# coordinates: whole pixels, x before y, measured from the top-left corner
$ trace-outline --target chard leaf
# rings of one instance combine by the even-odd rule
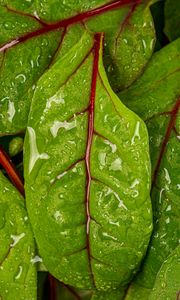
[[[89,289],[96,289],[104,291],[126,285],[138,268],[147,247],[152,229],[151,203],[149,198],[150,186],[150,166],[147,129],[141,119],[123,105],[112,91],[109,85],[102,63],[102,37],[99,33],[93,37],[86,32],[81,39],[63,58],[59,60],[42,76],[37,85],[32,102],[25,142],[25,186],[27,201],[27,207],[40,254],[47,269],[57,278],[65,283],[78,288]]]
[[[0,2],[0,82],[1,86],[0,97],[1,116],[0,119],[0,135],[14,134],[26,129],[29,109],[35,86],[37,81],[44,72],[61,56],[73,47],[81,37],[86,27],[95,32],[105,32],[106,48],[104,57],[106,68],[109,72],[109,78],[112,78],[111,83],[114,89],[119,89],[128,85],[137,78],[148,61],[152,53],[155,37],[151,14],[145,5],[140,5],[140,0],[121,0],[113,2],[105,1],[78,1],[71,1],[67,3],[63,1],[39,1],[29,2],[29,6],[15,0]],[[121,57],[124,52],[128,53],[125,61]],[[146,24],[142,31],[141,23]],[[121,85],[119,82],[118,76],[121,76]],[[127,38],[128,44],[123,43]],[[134,57],[132,62],[131,53]]]
[[[150,150],[152,165],[152,189],[151,194],[153,207],[154,223],[154,229],[146,258],[143,265],[142,270],[137,277],[134,284],[131,285],[127,299],[148,299],[149,291],[153,288],[157,274],[164,261],[177,245],[180,232],[179,215],[180,212],[179,207],[180,191],[179,186],[180,176],[179,172],[180,150],[179,138],[180,126],[180,117],[179,113],[180,101],[180,90],[179,86],[180,76],[179,60],[180,38],[153,55],[153,57],[142,77],[128,89],[120,94],[121,98],[127,106],[140,115],[146,123],[149,132],[150,140]]]
[[[180,293],[179,277],[180,271],[180,246],[177,246],[172,252],[164,262],[160,269],[160,270],[157,275],[154,287],[151,294],[150,295],[149,300],[154,300],[159,299],[157,300],[172,299],[176,299],[178,300]]]
[[[7,300],[21,299],[19,300],[27,299],[36,300],[36,267],[31,263],[31,259],[35,256],[35,248],[34,241],[26,210],[23,203],[24,199],[2,174],[0,171],[0,189],[1,193],[0,200],[0,299]]]
[[[175,0],[166,0],[165,3],[165,11],[164,9],[165,17],[165,26],[164,30],[170,41],[174,40],[180,37],[180,2]]]
[[[0,135],[18,132],[24,130],[26,126],[29,109],[34,87],[34,85],[47,67],[50,62],[52,56],[58,45],[58,40],[60,36],[60,32],[54,32],[36,37],[26,41],[23,40],[23,36],[30,31],[32,32],[38,30],[38,28],[42,27],[41,22],[34,17],[25,16],[12,11],[5,7],[0,6],[0,16],[1,20],[0,27],[0,81],[1,88],[0,95],[1,118],[0,116]],[[22,40],[18,37],[22,36]]]

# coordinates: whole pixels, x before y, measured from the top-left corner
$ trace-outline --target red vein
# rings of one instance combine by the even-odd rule
[[[75,299],[80,300],[81,300],[81,298],[72,287],[69,286],[64,284],[63,282],[62,284],[69,292],[70,293],[72,294]]]
[[[53,55],[47,68],[47,69],[53,64],[57,54],[61,48],[66,34],[67,28],[65,27],[61,35],[61,37],[57,47]]]
[[[0,144],[0,164],[6,171],[10,179],[14,185],[22,195],[24,197],[25,195],[24,186],[21,178],[16,168],[12,162],[10,158],[4,150],[2,146]]]
[[[73,24],[78,23],[90,18],[101,14],[118,8],[124,6],[129,5],[140,4],[142,0],[118,0],[104,5],[76,15],[66,19],[58,21],[58,22],[50,24],[43,24],[43,27],[36,30],[32,32],[30,32],[23,36],[17,38],[11,41],[0,47],[0,52],[13,47],[14,46],[20,43],[22,43],[32,38],[48,32],[56,30],[60,28],[69,26]]]
[[[7,260],[11,252],[11,249],[13,249],[10,245],[6,254],[0,263],[0,267],[2,267],[5,261],[6,260]]]
[[[7,6],[8,5],[3,6],[10,12],[26,17],[32,18],[33,19],[43,26],[47,25],[47,23],[46,23],[40,19],[37,15],[31,15],[31,14],[16,10]]]
[[[133,4],[127,15],[122,23],[122,24],[115,40],[115,48],[117,51],[117,47],[118,39],[120,36],[126,25],[128,24],[130,19],[136,8],[138,4],[139,3],[135,3],[134,6]]]
[[[170,113],[171,116],[166,130],[165,136],[163,140],[159,155],[155,169],[153,176],[152,185],[152,189],[156,182],[157,178],[161,163],[163,156],[165,152],[166,148],[168,142],[172,131],[175,125],[180,105],[180,97],[179,97],[174,106],[171,112]]]
[[[48,276],[49,288],[49,298],[50,300],[54,300],[58,297],[56,297],[57,293],[57,287],[56,280],[49,272]]]
[[[87,242],[87,249],[90,268],[94,286],[95,286],[94,276],[93,275],[91,263],[90,239],[90,222],[91,218],[90,213],[90,190],[91,180],[90,161],[90,157],[92,142],[94,130],[94,109],[95,103],[96,89],[98,72],[99,54],[101,39],[101,34],[95,34],[94,53],[93,69],[92,76],[91,89],[90,100],[89,113],[88,122],[88,134],[86,150],[85,158],[86,172],[87,179],[86,188],[86,195],[85,199],[86,209],[86,216],[87,222],[86,226]]]

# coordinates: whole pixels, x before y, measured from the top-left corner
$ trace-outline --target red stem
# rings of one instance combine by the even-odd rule
[[[0,144],[0,164],[6,171],[10,179],[14,185],[21,194],[24,198],[25,196],[25,194],[23,182],[16,168],[12,162],[10,158],[4,150],[2,146]]]
[[[91,261],[90,240],[90,223],[91,219],[90,212],[90,190],[91,180],[90,161],[90,157],[92,142],[94,131],[94,114],[95,98],[96,94],[97,78],[98,74],[99,54],[102,34],[96,34],[95,37],[95,41],[93,50],[94,52],[93,70],[92,75],[91,89],[90,100],[89,112],[88,125],[88,134],[86,150],[85,158],[86,172],[87,179],[86,188],[86,195],[85,199],[86,203],[86,226],[87,242],[86,240],[87,246],[88,257],[89,261],[89,265],[92,277],[94,286],[95,286],[95,282],[92,269]]]
[[[48,276],[49,288],[49,300],[56,300],[57,298],[57,285],[56,280],[49,272]]]
[[[180,105],[180,98],[178,98],[171,112],[169,112],[170,116],[171,116],[166,130],[165,136],[163,140],[159,155],[155,169],[153,176],[152,185],[152,189],[154,186],[154,185],[156,182],[160,167],[162,159],[166,149],[167,144],[169,140],[171,133],[171,132],[175,126],[175,124],[177,117]]]

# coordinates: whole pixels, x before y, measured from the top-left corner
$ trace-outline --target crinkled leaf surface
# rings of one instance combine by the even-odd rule
[[[142,77],[133,85],[127,90],[121,93],[120,96],[127,105],[130,108],[139,114],[145,121],[148,128],[150,139],[150,149],[153,173],[152,180],[152,191],[151,193],[154,211],[154,230],[146,259],[145,259],[142,271],[137,277],[136,283],[132,285],[129,291],[129,297],[126,299],[148,299],[149,293],[149,289],[153,288],[156,276],[162,264],[167,257],[173,250],[177,246],[180,232],[179,216],[179,212],[180,189],[179,185],[180,177],[179,171],[180,153],[179,134],[180,130],[180,119],[179,115],[180,99],[180,89],[179,85],[180,77],[179,67],[180,43],[180,38],[167,46],[155,54],[152,59]]]
[[[31,263],[31,259],[35,256],[35,248],[33,236],[25,208],[23,202],[24,200],[14,187],[10,184],[6,178],[0,172],[0,189],[1,193],[0,198],[0,299],[5,300],[11,300],[18,299],[22,300],[27,299],[36,300],[36,267]]]
[[[176,299],[178,300],[178,296],[180,291],[180,246],[179,246],[175,248],[175,249],[168,257],[163,264],[156,278],[155,284],[152,292],[150,295],[149,300],[154,300],[158,299],[160,300],[173,299],[171,300]]]
[[[66,53],[78,40],[81,37],[84,30],[84,26],[95,32],[105,32],[106,45],[105,60],[107,60],[106,67],[109,72],[109,77],[114,88],[120,88],[128,85],[137,78],[152,54],[154,37],[154,30],[149,10],[147,6],[138,4],[139,0],[130,1],[130,0],[116,1],[112,3],[108,1],[68,1],[68,3],[59,0],[53,1],[28,1],[28,3],[15,0],[9,1],[0,1],[0,82],[1,86],[0,97],[0,135],[10,134],[25,130],[31,101],[36,83],[39,78],[44,72],[56,59],[58,50]],[[126,52],[126,62],[120,58],[121,54]],[[120,74],[121,78],[121,85],[117,79]],[[131,55],[133,51],[133,62]],[[143,23],[143,30],[140,24]]]
[[[150,181],[150,166],[147,130],[141,119],[123,105],[112,91],[107,80],[102,63],[102,43],[100,35],[93,37],[86,32],[81,40],[40,79],[34,94],[28,125],[28,130],[25,141],[25,185],[28,210],[40,253],[47,268],[52,274],[63,282],[78,288],[106,290],[126,285],[136,271],[147,247],[152,228],[151,204],[149,199]]]
[[[172,0],[166,0],[165,3],[165,11],[164,9],[165,17],[165,26],[164,30],[170,41],[174,40],[180,37],[180,1]]]

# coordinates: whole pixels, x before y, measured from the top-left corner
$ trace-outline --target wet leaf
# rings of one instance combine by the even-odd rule
[[[164,262],[161,267],[160,270],[157,275],[154,287],[151,294],[150,295],[149,300],[153,300],[160,299],[158,300],[171,299],[176,299],[178,300],[178,296],[180,292],[179,278],[180,270],[180,246],[177,246],[172,252]]]
[[[25,185],[28,210],[40,253],[47,268],[54,276],[65,283],[79,288],[105,290],[126,285],[135,273],[146,250],[152,228],[151,204],[149,199],[150,179],[150,166],[147,130],[142,120],[125,107],[112,91],[107,80],[102,63],[102,38],[100,34],[93,37],[86,32],[80,41],[39,80],[33,98],[25,142]]]
[[[36,300],[36,266],[31,263],[31,259],[35,256],[35,248],[34,241],[26,210],[25,210],[23,201],[25,201],[16,190],[0,172],[0,189],[1,193],[0,198],[0,299],[7,300],[21,299],[19,300],[27,299]]]
[[[180,117],[179,113],[180,101],[180,90],[179,85],[180,75],[179,60],[180,38],[153,55],[153,57],[142,77],[133,85],[128,89],[120,94],[121,98],[127,106],[140,115],[146,123],[149,132],[150,142],[150,150],[152,165],[152,189],[151,194],[153,207],[154,223],[154,229],[147,255],[143,265],[142,270],[137,277],[136,282],[130,286],[128,299],[147,299],[149,295],[149,291],[153,288],[157,274],[164,261],[177,245],[180,232],[179,215],[179,209],[180,189],[179,184],[180,176],[179,172],[180,152],[179,136],[180,128]]]
[[[0,122],[0,135],[12,133],[11,134],[24,130],[26,127],[30,103],[36,82],[48,66],[51,60],[51,58],[58,45],[58,40],[61,34],[60,32],[54,32],[47,34],[41,35],[33,39],[32,38],[25,42],[19,42],[19,36],[23,37],[28,32],[37,30],[42,25],[36,19],[13,12],[10,11],[5,7],[0,6],[0,17],[1,21],[0,28],[0,83],[1,87],[0,96],[1,113]]]
[[[86,27],[93,32],[105,32],[106,48],[105,53],[106,69],[109,70],[109,78],[112,78],[111,83],[114,89],[119,89],[128,85],[137,78],[148,61],[153,51],[153,46],[155,39],[154,29],[151,15],[147,6],[139,4],[141,0],[121,0],[110,3],[107,1],[89,1],[56,1],[28,1],[28,4],[14,0],[0,2],[0,82],[1,86],[0,97],[1,112],[0,125],[0,135],[14,134],[26,129],[29,110],[31,101],[37,81],[44,72],[56,61],[57,57],[62,56],[70,50],[73,46],[81,37]],[[127,54],[126,61],[121,57],[122,52]],[[123,43],[125,39],[129,40],[127,44]],[[121,81],[116,77],[121,76]]]
[[[113,89],[117,92],[131,85],[141,74],[145,66],[149,60],[153,52],[156,39],[155,36],[154,25],[152,17],[149,10],[148,6],[144,4],[145,5],[133,5],[124,19],[121,25],[122,26],[118,26],[118,30],[111,30],[105,41],[106,42],[105,55],[104,60],[105,66],[110,83]]]

